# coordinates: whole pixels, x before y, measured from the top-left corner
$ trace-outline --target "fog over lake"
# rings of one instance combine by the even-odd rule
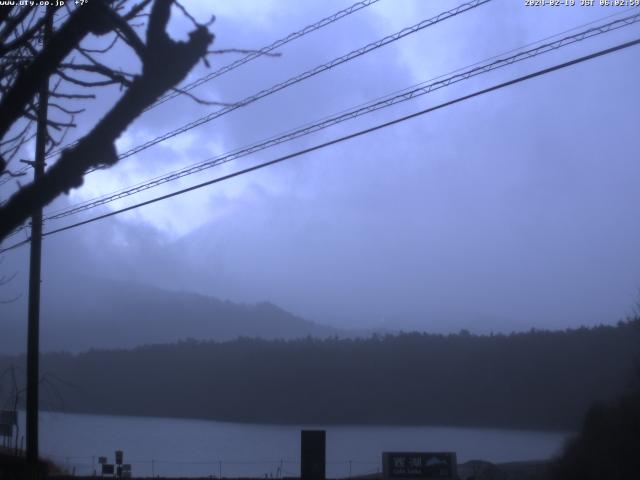
[[[42,412],[41,417],[41,450],[43,455],[79,474],[91,474],[99,456],[105,456],[113,463],[115,450],[124,450],[124,463],[132,464],[133,475],[197,476],[202,475],[219,475],[221,467],[223,477],[277,475],[281,464],[283,476],[298,476],[300,472],[300,430],[304,428],[326,428],[322,426],[263,425],[163,418],[73,414]],[[511,461],[547,459],[559,451],[569,433],[511,430],[434,427],[362,426],[328,426],[327,431],[327,476],[331,478],[348,477],[350,466],[352,475],[379,472],[381,467],[381,452],[386,451],[457,451],[459,464],[475,458],[498,463]],[[21,432],[24,432],[24,415],[21,411]]]

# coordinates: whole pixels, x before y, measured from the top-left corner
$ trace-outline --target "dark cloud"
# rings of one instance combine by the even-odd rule
[[[268,300],[309,319],[341,325],[416,327],[439,331],[467,328],[475,331],[562,328],[584,324],[611,323],[630,313],[640,280],[638,203],[638,109],[640,93],[636,85],[640,51],[635,48],[461,104],[312,155],[127,215],[82,227],[45,241],[45,286],[66,271],[79,271],[249,302]],[[605,9],[528,10],[513,2],[497,1],[270,97],[129,160],[86,186],[92,194],[124,186],[238,147],[495,54],[615,12]],[[402,9],[383,2],[282,49],[282,58],[263,58],[207,85],[197,93],[212,99],[235,100],[437,12],[433,3],[401,2]],[[527,72],[631,38],[636,26],[442,91],[407,105],[400,106],[181,181],[181,187],[380,122]],[[274,18],[246,18],[225,12],[215,26],[218,47],[259,47],[344,5],[340,2],[280,5],[276,2],[257,8]],[[133,145],[212,110],[181,98],[145,115],[122,142]],[[7,255],[8,266],[15,266],[24,253]],[[172,185],[149,192],[145,198],[177,188]],[[25,286],[23,269],[16,285]],[[73,201],[91,196],[80,191]]]

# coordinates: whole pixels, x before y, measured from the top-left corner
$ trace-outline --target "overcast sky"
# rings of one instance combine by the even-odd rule
[[[357,139],[197,191],[47,238],[44,244],[43,290],[52,282],[68,280],[70,297],[79,274],[127,280],[242,302],[270,301],[309,320],[346,327],[420,328],[430,331],[509,331],[613,323],[631,314],[640,286],[640,188],[640,107],[640,46],[473,99]],[[616,7],[526,7],[523,0],[497,0],[426,29],[126,159],[112,169],[88,175],[85,184],[44,211],[63,208],[224,153],[491,57],[624,10]],[[279,58],[262,58],[202,86],[193,92],[212,101],[232,102],[457,5],[458,1],[383,0],[376,4],[281,48]],[[408,102],[151,190],[45,226],[45,231],[184,187],[401,116],[520,75],[639,37],[640,23],[456,85]],[[350,5],[352,1],[183,1],[201,21],[215,13],[215,48],[258,48]],[[217,109],[179,97],[141,116],[118,142],[120,152]],[[26,294],[28,249],[5,254],[2,271],[19,273],[2,295]],[[106,90],[82,119],[79,134],[91,126],[120,92]],[[188,78],[195,79],[238,57],[231,54],[213,56],[211,70],[200,64]],[[178,38],[193,27],[175,11],[170,30]],[[137,67],[126,50],[116,50],[110,61],[118,67]],[[7,184],[1,194],[6,197],[14,186]]]

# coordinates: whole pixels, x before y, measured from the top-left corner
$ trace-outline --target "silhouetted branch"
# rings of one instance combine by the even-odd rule
[[[49,96],[55,98],[61,98],[73,100],[94,99],[96,98],[95,94],[73,94],[57,92],[53,92],[49,94]]]
[[[72,51],[88,33],[102,34],[104,26],[103,22],[106,15],[109,11],[105,0],[95,0],[74,11],[67,22],[53,34],[47,47],[41,51],[29,65],[18,74],[10,89],[4,94],[0,102],[0,139],[4,136],[15,121],[19,119],[26,105],[35,95],[42,81],[52,75],[64,58],[68,56]]]
[[[265,56],[272,57],[281,57],[282,54],[277,52],[262,52],[261,50],[245,49],[238,49],[233,48],[229,49],[221,49],[211,50],[206,53],[209,54],[225,54],[232,53],[245,54],[260,53]]]
[[[217,101],[213,101],[207,100],[200,98],[186,90],[184,90],[178,87],[174,87],[170,90],[172,90],[179,93],[184,95],[196,102],[203,105],[214,106],[230,107],[235,105],[235,103],[230,103]]]
[[[25,221],[35,209],[45,206],[57,196],[81,185],[86,170],[115,164],[118,159],[114,142],[141,113],[167,91],[177,85],[198,62],[205,57],[213,36],[205,26],[199,25],[190,33],[188,42],[178,42],[171,39],[166,32],[173,0],[154,0],[147,27],[146,44],[139,38],[129,24],[102,1],[97,0],[73,11],[70,19],[52,37],[50,44],[26,69],[35,77],[22,90],[16,87],[18,80],[24,76],[24,72],[19,73],[16,81],[0,102],[0,138],[4,135],[9,127],[20,117],[34,118],[31,101],[41,80],[54,72],[66,81],[76,85],[92,87],[126,82],[127,90],[111,110],[97,123],[93,129],[76,143],[62,152],[57,162],[49,168],[40,180],[23,187],[14,194],[0,208],[0,240]],[[107,75],[110,79],[102,81],[81,80],[68,74],[63,70],[92,70],[91,73],[106,74],[94,65],[60,64],[88,33],[102,35],[113,31],[119,33],[139,56],[142,63],[142,74],[130,77],[112,72]],[[70,127],[73,123],[49,120],[51,128]],[[70,25],[76,25],[72,31]]]
[[[139,16],[146,7],[150,4],[152,0],[143,0],[143,1],[133,6],[130,11],[121,17],[126,21],[128,21]]]
[[[131,81],[125,77],[129,76],[133,77],[133,75],[122,72],[118,72],[102,65],[71,64],[67,64],[64,68],[71,70],[95,73],[106,77],[110,80],[86,82],[90,86],[103,86],[100,84],[120,84],[124,86],[130,86]],[[79,79],[74,79],[75,83],[77,83]]]
[[[116,33],[113,39],[105,48],[101,49],[92,49],[81,47],[78,48],[78,51],[82,52],[91,53],[105,53],[112,49],[118,41],[119,37]]]
[[[56,74],[60,76],[64,80],[69,83],[79,86],[84,87],[98,87],[111,85],[120,83],[114,79],[96,81],[83,80],[76,78],[62,71],[57,71]]]

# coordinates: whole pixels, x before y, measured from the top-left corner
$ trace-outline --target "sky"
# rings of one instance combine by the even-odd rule
[[[640,122],[640,46],[631,48],[469,100],[331,147],[146,207],[45,238],[43,250],[43,289],[54,282],[68,282],[69,298],[83,275],[135,282],[248,303],[268,301],[309,320],[345,328],[377,327],[447,332],[463,328],[480,333],[615,323],[631,314],[640,296],[640,243],[638,133]],[[44,209],[47,214],[239,148],[470,65],[614,14],[608,21],[631,13],[620,7],[528,7],[520,0],[496,0],[437,24],[122,160],[113,168],[87,175],[83,186]],[[462,3],[458,1],[382,0],[375,4],[278,49],[279,57],[262,57],[193,90],[200,98],[231,103]],[[404,103],[77,215],[45,224],[46,231],[195,184],[421,110],[492,85],[639,37],[640,24],[636,24],[454,85]],[[184,1],[184,5],[201,22],[216,14],[214,49],[258,49],[352,4],[348,1],[301,2],[280,0]],[[142,115],[116,143],[120,153],[220,108],[198,104],[182,95]],[[2,292],[5,298],[26,297],[28,250],[24,248],[4,254],[1,271],[18,275]],[[106,88],[87,109],[74,136],[85,134],[122,92]],[[200,63],[186,81],[194,80],[239,57],[232,53],[210,55],[211,69]],[[128,50],[118,47],[107,59],[114,66],[134,70],[139,67]],[[173,37],[184,38],[193,25],[176,10],[169,27]],[[11,181],[0,193],[5,199],[16,186]]]

